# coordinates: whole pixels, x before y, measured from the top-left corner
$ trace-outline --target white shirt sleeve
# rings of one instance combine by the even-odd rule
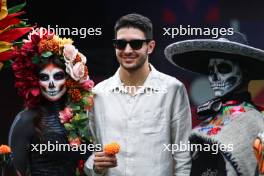
[[[86,161],[84,167],[84,172],[89,176],[102,176],[106,174],[106,172],[104,172],[101,174],[95,173],[93,168],[94,164],[94,152]],[[95,146],[98,142],[97,137],[96,139],[95,128],[94,119],[94,115],[93,111],[89,112],[87,110],[87,114],[89,118],[89,121],[88,126],[93,138],[93,143]]]
[[[177,150],[178,151],[173,151],[173,145],[178,145],[178,149],[180,145],[184,144],[188,145],[188,141],[190,133],[192,128],[190,104],[189,103],[188,96],[185,88],[183,84],[179,84],[181,85],[177,87],[177,89],[173,98],[173,102],[171,108],[172,108],[171,115],[172,115],[171,119],[171,123],[172,151],[174,161],[174,175],[181,176],[188,176],[190,175],[191,165],[191,160],[190,151],[186,150],[187,151],[183,151]]]

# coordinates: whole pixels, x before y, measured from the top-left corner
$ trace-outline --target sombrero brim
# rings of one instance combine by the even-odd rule
[[[210,58],[222,58],[237,61],[242,67],[242,69],[246,69],[248,74],[249,78],[253,80],[264,79],[264,52],[263,50],[239,43],[226,40],[202,39],[196,39],[194,40],[187,40],[174,43],[166,47],[165,51],[165,55],[168,60],[173,64],[183,69],[198,73],[204,74],[208,74],[207,70]]]

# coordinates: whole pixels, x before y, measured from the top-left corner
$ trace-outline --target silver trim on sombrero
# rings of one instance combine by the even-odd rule
[[[200,39],[188,40],[176,42],[171,44],[166,47],[164,53],[167,59],[173,64],[177,66],[172,59],[172,56],[176,54],[182,54],[187,52],[198,51],[209,51],[223,53],[244,56],[257,59],[258,60],[264,62],[264,51],[260,49],[239,43],[230,41],[222,38],[217,40],[211,39]]]

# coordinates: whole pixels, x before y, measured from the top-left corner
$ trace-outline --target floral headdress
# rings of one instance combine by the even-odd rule
[[[88,133],[87,124],[88,117],[85,112],[93,106],[93,97],[91,91],[94,84],[92,80],[89,79],[88,73],[88,69],[86,65],[86,57],[82,54],[72,45],[73,41],[67,38],[61,38],[53,33],[51,33],[44,28],[37,28],[30,33],[27,40],[24,40],[17,59],[13,62],[12,66],[15,76],[15,86],[18,90],[19,95],[23,97],[26,107],[29,108],[36,107],[40,102],[41,93],[40,89],[38,76],[36,71],[41,60],[49,58],[51,56],[58,56],[65,63],[66,69],[66,73],[68,73],[69,77],[66,81],[67,93],[67,100],[65,109],[59,113],[59,117],[68,132],[68,139],[70,144],[75,144],[79,145],[83,140],[91,140]]]

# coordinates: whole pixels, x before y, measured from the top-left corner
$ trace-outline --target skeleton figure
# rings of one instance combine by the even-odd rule
[[[236,63],[232,61],[224,59],[215,58],[211,59],[210,59],[208,68],[209,72],[208,78],[210,82],[210,84],[213,90],[216,97],[219,97],[223,96],[232,91],[240,85],[242,81],[242,72],[240,66]]]
[[[49,64],[40,72],[39,77],[39,82],[42,95],[46,98],[51,101],[56,101],[60,99],[64,94],[66,92],[66,88],[65,81],[66,83],[65,73],[62,69],[53,64]]]

